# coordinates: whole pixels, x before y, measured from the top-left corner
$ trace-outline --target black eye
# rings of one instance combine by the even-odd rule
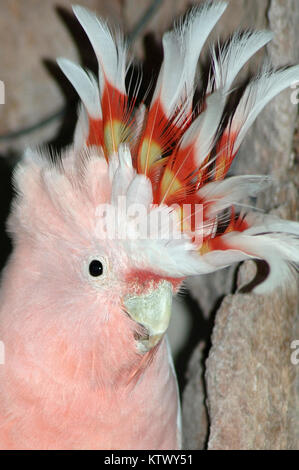
[[[92,260],[89,265],[89,272],[91,276],[96,277],[101,276],[103,273],[103,265],[101,261],[97,260]]]

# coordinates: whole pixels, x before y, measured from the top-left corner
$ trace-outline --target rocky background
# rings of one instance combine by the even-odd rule
[[[211,275],[194,278],[187,283],[187,294],[176,302],[171,332],[182,391],[184,445],[185,449],[299,449],[299,366],[291,363],[291,342],[299,337],[298,298],[298,286],[295,282],[269,296],[257,296],[241,289],[255,277],[256,267],[253,262],[249,262]],[[4,264],[10,249],[9,241],[4,233],[4,221],[7,215],[11,195],[10,182],[11,169],[25,146],[49,143],[58,149],[70,141],[73,129],[77,98],[72,89],[63,78],[54,63],[55,58],[62,55],[82,62],[91,68],[95,67],[94,59],[88,42],[78,27],[70,12],[71,0],[1,0],[0,31],[0,78],[6,85],[6,105],[0,105],[0,167],[0,192],[1,246],[0,263]],[[277,182],[267,194],[256,201],[258,207],[278,214],[282,217],[298,220],[299,162],[299,130],[298,107],[291,102],[291,94],[295,90],[287,90],[268,105],[253,127],[242,147],[233,169],[234,173],[271,174]],[[161,57],[161,33],[170,27],[174,18],[185,11],[193,2],[182,0],[80,0],[81,4],[89,7],[116,24],[120,24],[131,37],[135,54],[143,62],[146,80],[156,76]],[[299,2],[295,0],[231,0],[229,7],[212,36],[226,37],[237,28],[269,28],[276,34],[274,40],[266,49],[275,67],[299,62]],[[242,75],[245,79],[258,65],[261,58],[260,53]],[[183,328],[185,335],[178,334]]]

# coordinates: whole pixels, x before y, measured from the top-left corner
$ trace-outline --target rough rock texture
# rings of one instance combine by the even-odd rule
[[[205,446],[207,437],[208,421],[207,411],[204,405],[204,383],[202,363],[202,358],[204,346],[204,343],[200,343],[196,348],[193,354],[186,374],[188,382],[184,391],[184,402],[183,425],[184,432],[183,437],[183,448],[188,449],[201,449]]]
[[[279,289],[269,296],[258,296],[252,293],[246,294],[237,293],[226,297],[217,313],[212,338],[212,346],[210,350],[205,372],[209,421],[207,449],[299,449],[299,368],[291,363],[291,341],[299,338],[298,299],[298,287],[295,281],[289,283],[286,289]],[[259,118],[243,145],[234,168],[234,173],[261,173],[272,174],[276,179],[276,183],[268,195],[258,199],[258,206],[272,211],[284,218],[298,219],[299,157],[298,135],[293,139],[298,109],[289,99],[293,90],[287,90],[272,102]],[[271,0],[264,16],[264,25],[275,32],[275,41],[268,46],[268,53],[275,66],[299,62],[299,39],[298,35],[299,5],[296,0]],[[184,417],[192,416],[199,399],[203,408],[203,385],[198,382],[194,391],[194,406],[188,395],[184,395]],[[253,262],[247,262],[241,267],[238,277],[238,286],[245,284],[254,277]],[[185,421],[185,446],[190,449],[195,444],[189,429],[199,429],[202,424],[198,417],[197,423]],[[259,1],[255,11],[264,12],[264,3]],[[199,366],[193,372],[191,383],[201,370]],[[215,290],[219,295],[219,281]],[[215,298],[211,298],[211,305],[215,303]],[[264,26],[262,21],[255,26]],[[224,285],[223,292],[228,288]],[[199,442],[198,448],[203,448]]]
[[[295,418],[294,399],[295,368],[290,361],[291,350],[290,345],[293,338],[293,330],[297,312],[296,305],[298,298],[294,286],[288,293],[278,290],[270,297],[251,294],[237,294],[227,296],[218,311],[212,338],[213,345],[206,364],[206,380],[208,392],[208,406],[211,423],[208,449],[293,449],[299,446],[299,442],[290,420]],[[244,266],[244,271],[250,271],[250,267]]]

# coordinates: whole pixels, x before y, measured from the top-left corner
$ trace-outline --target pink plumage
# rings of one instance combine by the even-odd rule
[[[56,164],[39,151],[28,150],[13,176],[17,193],[8,223],[15,247],[3,275],[1,291],[0,337],[5,346],[6,363],[0,366],[0,449],[176,449],[181,447],[180,416],[176,380],[165,334],[169,323],[171,299],[186,276],[208,273],[248,258],[265,259],[271,268],[268,278],[256,288],[256,292],[268,292],[291,275],[290,263],[299,264],[299,223],[264,216],[259,223],[253,215],[240,213],[237,208],[243,197],[255,195],[269,184],[268,178],[254,175],[236,176],[224,179],[248,129],[268,101],[299,78],[299,66],[273,72],[265,66],[258,77],[249,84],[227,126],[223,128],[223,115],[230,89],[239,71],[252,55],[272,38],[268,31],[235,35],[218,56],[212,51],[213,71],[208,84],[206,99],[200,113],[192,110],[196,65],[202,48],[210,32],[226,8],[226,3],[219,2],[192,9],[186,19],[163,37],[164,59],[149,109],[135,109],[135,100],[129,101],[125,85],[127,47],[120,33],[114,38],[106,24],[83,7],[74,7],[74,12],[92,43],[99,63],[99,79],[66,59],[59,59],[59,65],[73,84],[82,100],[73,145],[64,152]],[[143,208],[143,217],[136,222],[129,210],[135,203]],[[148,236],[148,227],[158,229],[162,219],[162,228],[157,236]],[[125,212],[117,213],[119,201],[125,201]],[[188,217],[182,209],[187,203],[191,209]],[[195,218],[199,205],[202,209],[201,218]]]

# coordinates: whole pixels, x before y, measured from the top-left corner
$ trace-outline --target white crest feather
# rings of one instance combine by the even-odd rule
[[[128,146],[124,144],[121,144],[118,151],[119,160],[119,164],[114,174],[112,188],[112,194],[111,199],[113,204],[117,204],[118,196],[125,196],[128,188],[134,176],[135,172],[132,165],[132,160],[130,151]]]
[[[81,102],[78,108],[78,118],[75,129],[74,136],[74,146],[75,150],[81,150],[85,145],[89,132],[89,121],[87,113],[86,108]]]
[[[221,181],[208,183],[200,188],[197,194],[204,199],[204,203],[209,203],[210,205],[206,213],[209,217],[214,216],[219,212],[233,205],[238,204],[239,201],[249,196],[255,196],[260,192],[268,188],[272,181],[271,177],[258,175],[244,175],[240,176],[232,176]]]
[[[173,31],[166,33],[163,37],[164,60],[161,69],[152,102],[159,96],[167,116],[171,115],[177,106],[185,101],[184,108],[186,112],[191,110],[194,88],[194,82],[198,59],[204,44],[211,31],[222,15],[228,5],[222,1],[214,4],[208,4],[201,7],[192,9],[185,20],[178,25]]]
[[[89,116],[95,119],[102,119],[102,114],[99,90],[96,78],[90,73],[85,72],[81,67],[69,60],[62,58],[58,58],[57,62],[59,66],[68,79],[70,81],[77,92],[81,100],[85,106]]]
[[[237,107],[231,123],[231,131],[239,133],[234,145],[233,152],[234,153],[238,150],[248,130],[255,120],[258,115],[269,102],[273,98],[296,81],[299,81],[299,65],[273,72],[266,68],[262,73],[260,77],[251,82],[246,89]]]
[[[127,205],[129,206],[137,203],[143,205],[147,208],[149,207],[153,200],[152,187],[150,180],[146,176],[142,174],[137,174],[131,182],[128,188],[126,198],[127,196]]]
[[[269,42],[273,37],[273,33],[269,31],[257,31],[240,34],[238,31],[233,35],[230,41],[223,47],[219,51],[219,58],[217,55],[215,47],[213,47],[211,52],[213,73],[209,81],[207,89],[207,93],[211,93],[213,89],[218,89],[223,88],[225,92],[228,92],[239,72],[247,62],[255,53]]]
[[[181,146],[183,148],[193,143],[196,150],[196,157],[198,165],[200,165],[211,150],[215,142],[216,134],[218,128],[220,124],[225,103],[226,98],[221,89],[208,97],[206,101],[206,110],[197,117],[193,122],[185,133],[182,139]]]
[[[278,286],[286,283],[291,275],[290,265],[287,263],[299,264],[299,237],[289,233],[272,233],[253,236],[249,235],[245,232],[232,235],[232,242],[237,246],[239,250],[249,254],[253,257],[264,260],[269,264],[270,272],[266,280],[262,283],[255,287],[254,291],[259,294],[270,292]]]
[[[93,47],[99,63],[99,71],[100,89],[102,94],[104,87],[104,74],[110,82],[121,92],[125,93],[126,55],[126,47],[123,38],[120,34],[114,39],[107,24],[96,17],[92,12],[85,8],[80,6],[73,6],[73,11],[86,33]]]
[[[232,232],[223,236],[223,241],[234,248],[223,250],[216,250],[203,255],[204,261],[213,266],[215,270],[223,268],[235,262],[239,262],[248,259],[259,259],[264,260],[269,264],[270,272],[265,281],[254,288],[255,293],[261,294],[270,292],[279,285],[282,285],[290,279],[291,273],[291,264],[299,265],[299,224],[296,222],[289,221],[270,216],[264,216],[264,225],[253,226],[243,232]]]

